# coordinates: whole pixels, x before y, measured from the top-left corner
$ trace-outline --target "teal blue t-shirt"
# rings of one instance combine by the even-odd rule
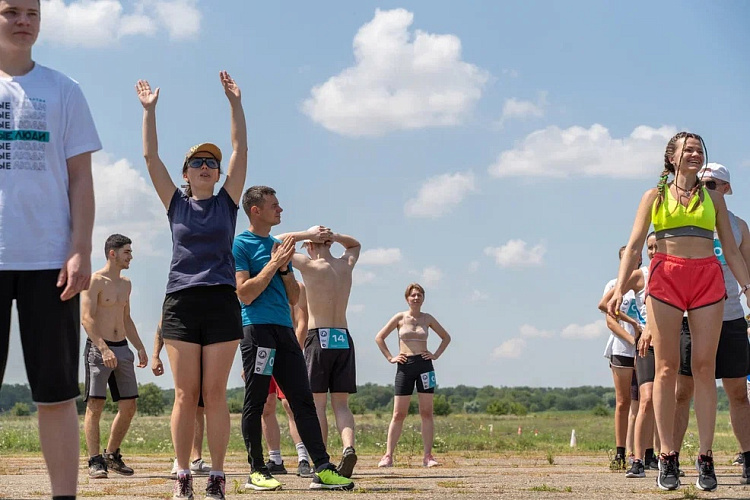
[[[276,272],[265,290],[249,305],[242,304],[242,314],[243,326],[256,324],[269,324],[293,327],[288,299],[281,276]],[[247,230],[235,237],[233,245],[233,252],[236,271],[248,271],[251,278],[257,276],[266,264],[270,261],[273,244],[282,242],[272,236],[261,237]]]

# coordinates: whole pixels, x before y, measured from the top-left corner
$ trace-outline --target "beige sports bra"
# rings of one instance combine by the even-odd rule
[[[402,331],[403,326],[398,330],[399,340],[404,341],[414,340],[421,341],[426,341],[428,336],[428,330],[419,325],[415,330],[407,331]]]

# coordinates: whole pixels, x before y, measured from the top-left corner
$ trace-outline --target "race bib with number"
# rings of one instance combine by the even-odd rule
[[[722,265],[727,265],[726,259],[724,255],[722,247],[719,239],[715,235],[714,240],[714,252],[719,261]]]
[[[436,387],[436,379],[434,370],[426,373],[421,374],[421,379],[423,387],[426,390],[431,389]]]
[[[332,328],[320,328],[318,332],[320,344],[322,349],[350,349],[347,332],[345,330]]]
[[[273,374],[273,368],[275,357],[275,349],[258,347],[255,362],[255,374],[269,376]]]

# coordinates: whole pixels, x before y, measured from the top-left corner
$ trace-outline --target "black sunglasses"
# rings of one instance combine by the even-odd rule
[[[218,161],[214,158],[196,157],[192,157],[187,162],[187,166],[191,168],[201,168],[204,164],[210,169],[219,169],[220,165]]]
[[[721,182],[723,183],[719,184],[714,180],[706,180],[708,181],[704,181],[704,184],[707,189],[711,190],[715,190],[719,185],[723,185],[727,183]]]

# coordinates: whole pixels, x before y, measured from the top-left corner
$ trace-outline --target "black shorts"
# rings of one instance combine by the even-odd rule
[[[402,364],[398,363],[395,379],[395,396],[411,396],[416,385],[417,393],[434,393],[436,385],[435,373],[432,360],[426,360],[420,355],[407,356],[406,362]]]
[[[204,346],[216,343],[238,340],[243,338],[241,307],[234,288],[228,285],[192,287],[167,294],[163,303],[162,318],[162,335],[164,339],[177,340],[197,344]]]
[[[747,321],[743,318],[723,322],[717,350],[715,373],[715,379],[732,378],[743,378],[750,374],[750,344],[747,337]],[[679,372],[681,375],[692,376],[691,363],[691,336],[687,320],[683,318],[683,324],[680,341],[681,351],[680,368]]]
[[[615,355],[614,354],[610,356],[610,367],[615,368],[634,368],[635,366],[634,358],[629,356]]]
[[[310,329],[305,341],[304,354],[311,388],[313,393],[346,393],[353,394],[357,392],[356,377],[355,349],[352,337],[347,329],[321,328]]]
[[[20,335],[28,380],[34,402],[41,404],[59,403],[74,399],[79,396],[78,376],[80,344],[80,308],[78,295],[67,301],[60,301],[60,295],[63,289],[56,286],[59,270],[41,270],[37,271],[0,271],[0,384],[3,378],[7,360],[9,343],[12,300],[16,301],[20,330]]]
[[[651,345],[648,350],[647,355],[643,358],[636,352],[636,373],[639,386],[646,383],[653,383],[655,378],[655,364],[654,349]]]
[[[85,382],[84,402],[90,399],[106,399],[106,390],[109,385],[112,401],[116,402],[122,400],[138,398],[138,386],[135,374],[134,365],[135,357],[133,352],[129,348],[127,340],[117,341],[105,341],[117,360],[116,368],[108,368],[104,364],[101,352],[88,338],[84,348]]]
[[[638,401],[639,399],[639,387],[636,374],[636,372],[634,369],[633,374],[631,380],[630,393],[631,397],[631,401]]]

